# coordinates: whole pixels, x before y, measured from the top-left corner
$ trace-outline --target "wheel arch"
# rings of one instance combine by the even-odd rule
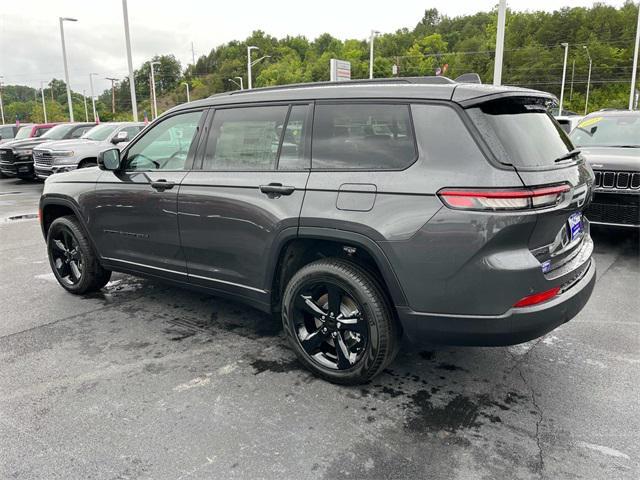
[[[280,300],[289,278],[301,267],[315,260],[328,256],[335,256],[351,260],[365,267],[378,278],[389,299],[393,306],[406,305],[406,298],[389,260],[380,247],[372,240],[364,235],[348,231],[315,227],[302,227],[298,229],[293,228],[287,229],[278,236],[272,257],[267,270],[266,284],[271,286],[271,298],[272,308],[277,311],[280,307]]]
[[[97,156],[91,156],[83,158],[78,162],[78,167],[76,168],[82,168],[84,164],[89,163],[89,162],[94,163],[97,165]]]
[[[83,232],[89,240],[94,252],[98,253],[93,240],[86,225],[83,217],[77,204],[68,198],[55,196],[53,197],[43,197],[40,202],[39,211],[39,215],[42,232],[45,240],[46,241],[49,228],[54,220],[60,217],[71,215],[76,218]]]

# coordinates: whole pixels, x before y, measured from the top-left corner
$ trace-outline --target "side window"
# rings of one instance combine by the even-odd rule
[[[44,128],[40,128],[36,129],[36,131],[34,137],[39,137],[49,130],[52,127],[48,127]]]
[[[314,123],[312,167],[319,169],[402,169],[414,162],[417,156],[408,105],[394,104],[321,104],[316,106]]]
[[[278,167],[279,170],[293,170],[309,168],[308,161],[305,151],[305,145],[308,134],[308,129],[306,121],[309,107],[306,105],[295,105],[291,107],[281,146]]]
[[[141,128],[142,127],[136,126],[129,126],[131,127],[126,127],[121,130],[122,131],[127,132],[128,137],[127,137],[129,141],[135,137],[136,134],[140,132]]]
[[[199,122],[204,112],[198,111],[179,114],[169,117],[146,132],[127,152],[126,165],[126,170],[179,170],[184,169],[186,159],[192,143],[196,136]]]
[[[258,107],[249,107],[222,109],[215,112],[207,145],[203,166],[203,170],[272,170],[276,168],[277,156],[286,116],[289,106],[260,106]]]
[[[74,139],[80,138],[83,134],[87,132],[91,127],[79,127],[74,130],[71,135],[71,138]]]

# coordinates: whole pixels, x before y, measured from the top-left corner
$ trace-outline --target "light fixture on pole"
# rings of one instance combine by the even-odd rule
[[[92,108],[93,112],[94,122],[97,122],[97,115],[95,101],[95,100],[92,77],[95,75],[99,75],[96,73],[91,73],[89,74],[90,84],[90,91],[92,103]]]
[[[496,40],[496,46],[494,64],[493,85],[498,86],[502,85],[502,71],[504,47],[505,24],[506,16],[506,0],[500,0],[498,7],[498,20]]]
[[[88,111],[86,95],[86,91],[84,89],[83,92],[84,107],[85,113],[85,121],[88,122]]]
[[[631,82],[630,90],[629,103],[629,110],[633,110],[636,88],[636,78],[638,58],[638,53],[640,42],[640,6],[639,4],[638,17],[636,31],[634,54],[633,66]]]
[[[243,90],[242,85],[242,84],[237,82],[236,80],[232,78],[228,78],[227,80],[235,85],[241,89],[239,90]],[[240,78],[242,81],[241,77],[233,77],[236,78]]]
[[[190,97],[189,86],[188,82],[182,82],[182,84],[186,86],[187,102],[190,102]]]
[[[252,66],[253,64],[251,60],[251,51],[254,50],[258,50],[258,46],[247,46],[247,61],[248,83],[248,89],[252,89]]]
[[[380,32],[375,30],[371,30],[370,41],[370,49],[369,70],[369,78],[373,80],[373,74],[374,54],[374,40],[376,35],[380,34]]]
[[[157,110],[156,87],[155,86],[154,65],[158,65],[161,63],[158,61],[153,61],[155,62],[150,62],[151,76],[151,83],[153,103],[154,118],[157,118],[158,115]]]
[[[41,95],[42,105],[43,109],[44,123],[48,123],[47,117],[47,113],[45,100],[44,89],[44,83],[42,80],[40,83],[41,91]]]
[[[137,100],[136,97],[134,73],[132,59],[131,46],[129,30],[127,0],[122,0],[125,37],[129,75],[130,92],[133,117],[133,121],[138,122]]]
[[[70,121],[73,122],[74,121],[73,112],[71,92],[69,81],[68,67],[67,60],[64,32],[63,22],[67,21],[72,22],[77,22],[77,19],[68,17],[59,17],[59,21],[61,38],[63,59],[64,67],[65,79],[67,91],[67,95],[69,114]]]
[[[561,116],[563,107],[564,93],[566,74],[568,55],[569,44],[565,42],[560,45],[565,48],[564,57],[563,70],[562,77],[560,97],[559,105],[559,109],[558,116]]]
[[[587,54],[589,61],[588,77],[586,93],[584,115],[587,115],[588,110],[588,106],[590,87],[590,83],[592,68],[592,59],[589,52],[588,48],[586,45],[582,45],[585,50]]]
[[[235,77],[233,77],[239,80],[239,85],[241,90],[244,90],[243,83],[243,77],[239,76]]]
[[[0,81],[0,115],[2,122],[3,126],[5,123],[4,110],[2,98],[2,81]],[[2,76],[0,76],[0,79],[5,78]]]

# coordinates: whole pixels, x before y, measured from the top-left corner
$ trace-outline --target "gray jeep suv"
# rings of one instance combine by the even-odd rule
[[[244,302],[281,317],[289,342],[302,363],[318,375],[336,383],[351,384],[369,381],[392,361],[402,334],[410,340],[469,345],[509,345],[539,337],[574,317],[589,299],[596,279],[588,221],[581,215],[592,195],[594,174],[546,109],[553,97],[538,91],[437,81],[424,78],[279,87],[223,94],[182,105],[161,116],[124,149],[111,148],[99,153],[98,166],[49,177],[40,201],[40,217],[53,272],[64,289],[79,295],[105,286],[113,270],[157,278]]]

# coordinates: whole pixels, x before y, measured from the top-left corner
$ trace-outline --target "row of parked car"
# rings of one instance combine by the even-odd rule
[[[113,122],[109,123],[75,122],[74,123],[5,125],[0,125],[0,172],[5,176],[26,179],[44,179],[52,174],[97,165],[98,152],[116,144],[120,149],[125,145],[139,132],[144,128],[144,124],[136,122]]]

